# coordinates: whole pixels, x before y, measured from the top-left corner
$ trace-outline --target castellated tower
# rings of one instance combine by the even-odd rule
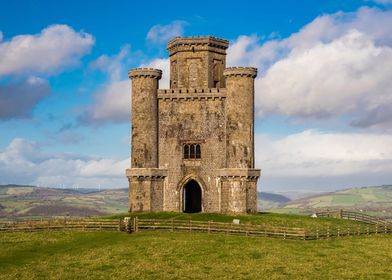
[[[257,209],[257,181],[260,175],[260,170],[254,168],[254,80],[257,74],[257,68],[241,67],[226,68],[226,51],[229,41],[208,36],[206,37],[177,37],[166,44],[170,57],[170,89],[157,89],[162,72],[156,69],[133,69],[128,72],[132,83],[132,145],[131,168],[126,170],[129,183],[129,212],[143,211],[211,212],[232,213],[255,213]]]

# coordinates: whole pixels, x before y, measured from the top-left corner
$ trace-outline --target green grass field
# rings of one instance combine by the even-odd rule
[[[150,231],[131,234],[120,232],[46,232],[24,233],[0,233],[0,279],[392,279],[392,235],[376,235],[314,241],[299,241],[264,238],[186,233],[154,232]]]
[[[193,214],[173,212],[156,212],[154,213],[132,213],[134,214],[127,213],[111,216],[108,217],[111,218],[116,219],[124,217],[137,217],[141,219],[165,219],[188,220],[190,219],[203,221],[226,222],[231,222],[235,219],[240,219],[240,223],[251,224],[265,224],[273,226],[290,227],[303,227],[307,228],[324,227],[351,226],[358,225],[358,222],[347,220],[331,218],[312,218],[308,216],[262,212],[254,215],[231,215],[211,213],[193,213]]]

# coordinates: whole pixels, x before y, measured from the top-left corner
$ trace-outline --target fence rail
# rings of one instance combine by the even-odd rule
[[[116,220],[102,219],[97,220],[93,219],[90,220],[86,219],[51,219],[47,220],[28,220],[22,221],[4,222],[0,223],[0,232],[29,232],[47,230],[71,230],[94,231],[101,230],[107,231],[111,231],[120,230],[119,225],[119,221]]]
[[[348,236],[379,234],[392,234],[392,224],[385,220],[360,213],[340,210],[340,211],[316,213],[317,217],[333,217],[358,221],[363,223],[357,226],[343,227],[309,228],[271,226],[264,224],[240,224],[206,221],[164,219],[150,219],[126,218],[117,220],[107,219],[67,219],[35,220],[19,221],[4,223],[0,223],[0,232],[29,232],[47,230],[66,230],[89,231],[124,231],[129,233],[147,230],[155,230],[177,232],[203,232],[211,234],[217,233],[230,235],[259,236],[287,239],[308,240],[313,240],[333,238]]]

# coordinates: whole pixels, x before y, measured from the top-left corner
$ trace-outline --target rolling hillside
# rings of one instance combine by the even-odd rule
[[[58,189],[16,185],[0,185],[0,219],[10,219],[24,217],[74,216],[86,216],[109,215],[127,212],[128,196],[128,189],[99,190],[95,189],[81,189],[77,190],[69,189]],[[290,201],[286,196],[267,193],[258,193],[259,199],[259,209],[265,210],[278,207]]]
[[[384,186],[377,186],[356,188],[352,188],[324,194],[312,196],[305,198],[294,200],[287,203],[285,205],[279,212],[291,212],[288,210],[293,209],[301,210],[305,212],[311,212],[315,210],[326,209],[334,209],[338,208],[351,209],[359,211],[364,211],[368,213],[374,213],[385,217],[392,218],[392,185],[386,185]]]
[[[21,217],[36,217],[59,216],[90,216],[114,214],[127,211],[127,189],[101,190],[103,191],[91,190],[83,190],[59,189],[45,188],[30,186],[8,185],[4,185],[0,187],[0,218],[7,219]]]

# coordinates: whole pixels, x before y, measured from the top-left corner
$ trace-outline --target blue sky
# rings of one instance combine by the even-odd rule
[[[256,1],[242,5],[235,1],[220,3],[212,1],[185,2],[181,1],[160,2],[122,1],[2,1],[0,12],[0,184],[12,183],[31,184],[54,187],[127,187],[124,170],[129,165],[130,93],[130,82],[127,78],[127,70],[134,67],[145,66],[160,68],[165,72],[160,87],[168,87],[168,66],[165,42],[175,36],[211,35],[229,39],[228,66],[256,66],[259,70],[256,87],[256,161],[263,174],[259,189],[270,191],[297,190],[323,190],[354,186],[392,183],[392,82],[392,5],[390,0],[366,1],[310,1]]]

